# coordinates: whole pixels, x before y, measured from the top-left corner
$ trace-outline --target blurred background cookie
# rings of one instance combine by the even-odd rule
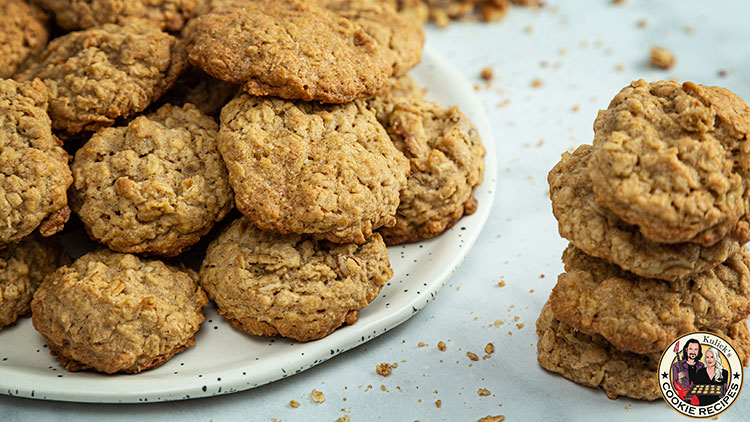
[[[8,78],[20,70],[25,60],[41,52],[46,46],[50,36],[47,26],[47,16],[42,10],[21,0],[0,0],[0,43],[0,78]]]

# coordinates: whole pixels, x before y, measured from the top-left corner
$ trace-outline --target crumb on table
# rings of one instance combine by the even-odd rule
[[[664,69],[669,69],[673,67],[676,61],[675,56],[671,52],[666,49],[661,47],[656,46],[652,48],[650,54],[650,59],[649,63],[651,67],[655,68]]]
[[[393,367],[391,364],[387,363],[381,363],[376,366],[376,373],[384,377],[385,377],[391,374],[392,372]]]
[[[314,389],[313,389],[310,396],[312,401],[316,403],[321,403],[325,402],[326,399],[323,393]]]

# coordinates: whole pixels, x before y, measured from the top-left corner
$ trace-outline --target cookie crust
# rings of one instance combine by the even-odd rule
[[[574,153],[564,153],[559,163],[549,172],[548,179],[553,213],[558,221],[559,234],[587,254],[615,263],[622,268],[643,277],[674,281],[712,268],[720,264],[740,249],[741,245],[736,239],[726,238],[709,247],[687,242],[670,244],[654,242],[643,235],[637,227],[626,223],[608,209],[596,203],[587,167],[592,151],[591,145],[582,145]]]
[[[621,350],[644,354],[663,351],[676,337],[693,331],[706,330],[711,331],[720,330],[746,319],[750,313],[750,254],[743,250],[712,269],[673,283],[639,277],[622,270],[617,266],[589,256],[571,245],[562,253],[566,272],[560,275],[549,300],[556,318],[587,334],[598,334]]]
[[[234,190],[237,208],[261,229],[284,234],[310,234],[339,243],[364,243],[374,230],[380,227],[393,225],[401,188],[405,185],[409,162],[393,145],[385,131],[362,101],[339,105],[325,105],[251,96],[242,93],[222,109],[220,130],[217,143],[229,171],[230,182]]]
[[[218,79],[242,85],[244,90],[253,95],[271,95],[289,99],[330,103],[344,103],[374,95],[384,89],[392,72],[391,66],[377,42],[358,25],[310,2],[299,0],[259,0],[236,6],[222,7],[191,20],[185,28],[184,35],[187,42],[190,62]]]
[[[68,164],[68,155],[62,148],[59,140],[52,134],[50,120],[47,113],[48,92],[38,79],[27,83],[18,83],[11,80],[0,80],[0,176],[0,220],[4,221],[0,229],[0,245],[18,241],[27,236],[38,227],[44,236],[49,236],[61,230],[70,212],[67,199],[67,188],[72,184],[72,176]]]
[[[181,270],[158,261],[142,260],[134,255],[116,253],[106,249],[83,255],[71,265],[62,267],[45,279],[38,289],[31,304],[33,326],[46,338],[49,349],[63,366],[72,371],[90,369],[107,373],[136,373],[162,364],[180,351],[194,344],[194,336],[204,318],[202,309],[207,303],[206,295],[197,283],[197,274],[189,270]]]
[[[699,85],[692,83],[661,82],[648,83],[640,79],[622,90],[611,102],[608,109],[600,112],[594,124],[594,149],[588,166],[596,201],[611,210],[625,221],[638,226],[645,236],[655,241],[668,243],[691,242],[710,247],[729,235],[744,243],[750,240],[750,225],[744,217],[748,210],[748,178],[750,167],[750,109],[742,99],[724,88]]]
[[[113,125],[116,118],[128,118],[143,110],[170,88],[186,66],[186,58],[183,43],[173,37],[146,23],[136,21],[123,25],[107,24],[86,30],[70,33],[52,41],[43,52],[39,61],[15,78],[24,81],[39,77],[50,92],[49,111],[53,129],[69,137],[85,131],[92,132],[100,128]]]
[[[483,181],[484,161],[485,150],[477,131],[468,118],[455,107],[447,108],[425,100],[413,98],[402,98],[393,107],[386,128],[394,144],[410,160],[410,171],[405,188],[401,191],[400,202],[396,215],[396,224],[392,227],[386,227],[380,230],[387,244],[391,245],[418,241],[438,235],[455,224],[462,216],[471,214],[477,209],[477,202],[473,195],[474,191]]]
[[[73,208],[83,221],[90,236],[116,251],[166,256],[174,256],[195,243],[233,208],[232,194],[225,165],[216,146],[217,124],[190,104],[178,107],[167,104],[151,114],[137,117],[126,126],[102,129],[77,151],[72,167],[75,180],[72,196]]]
[[[291,235],[280,235],[259,230],[247,219],[242,217],[231,224],[209,247],[201,268],[201,284],[211,298],[217,303],[218,311],[232,325],[251,334],[265,336],[280,335],[302,341],[308,341],[324,337],[345,323],[352,324],[358,319],[358,311],[375,299],[382,288],[392,275],[385,245],[379,235],[375,234],[363,245],[348,244],[340,245],[315,240],[309,236]]]

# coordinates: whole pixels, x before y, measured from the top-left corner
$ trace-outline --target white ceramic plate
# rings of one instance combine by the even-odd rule
[[[427,304],[460,264],[479,235],[488,217],[494,196],[497,173],[496,157],[489,121],[470,84],[460,72],[432,50],[425,49],[422,64],[411,73],[421,86],[428,87],[428,98],[444,105],[457,105],[468,115],[479,131],[487,151],[484,184],[475,192],[479,205],[476,213],[461,220],[452,228],[436,238],[414,244],[388,248],[394,275],[379,297],[360,313],[359,321],[355,325],[342,327],[324,339],[305,343],[279,338],[266,338],[250,336],[229,326],[212,306],[206,307],[206,320],[196,336],[196,345],[179,354],[161,367],[135,375],[105,375],[89,372],[71,373],[62,368],[49,353],[42,337],[34,330],[29,318],[22,319],[15,326],[7,327],[0,332],[0,393],[31,398],[86,402],[146,402],[188,399],[245,390],[296,374],[357,346],[402,323]]]

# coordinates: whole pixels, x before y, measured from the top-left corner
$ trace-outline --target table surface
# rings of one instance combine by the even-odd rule
[[[560,256],[567,243],[559,237],[547,194],[546,174],[564,151],[593,140],[592,123],[597,114],[622,87],[634,79],[691,81],[728,88],[747,100],[750,94],[750,54],[746,18],[750,13],[750,3],[737,1],[714,2],[675,0],[663,1],[629,0],[619,5],[607,0],[566,1],[549,0],[541,10],[514,8],[500,23],[455,23],[444,29],[426,27],[427,44],[450,59],[474,82],[492,123],[499,166],[497,195],[488,224],[466,260],[433,301],[404,324],[359,347],[292,377],[253,390],[209,398],[176,402],[129,405],[80,404],[42,401],[0,396],[0,421],[31,420],[96,421],[100,420],[221,421],[332,421],[347,415],[351,421],[473,421],[488,415],[504,415],[510,420],[538,420],[548,416],[563,420],[600,419],[604,411],[609,420],[681,418],[661,400],[650,403],[625,399],[609,400],[601,390],[583,387],[543,370],[537,363],[535,321],[562,268]],[[675,53],[678,63],[668,71],[648,68],[649,49],[657,44]],[[750,411],[750,393],[744,393],[720,420],[738,420]],[[382,378],[374,369],[381,362],[399,363],[390,376]],[[479,72],[489,66],[495,73],[490,85],[479,79]],[[309,399],[312,389],[324,393],[326,401],[318,404]],[[490,359],[480,359],[488,342],[497,349]],[[480,355],[478,362],[468,359],[467,351]],[[446,342],[445,352],[436,348],[439,341]],[[488,389],[490,395],[479,395],[479,389]],[[297,409],[290,406],[292,399],[300,404]]]

